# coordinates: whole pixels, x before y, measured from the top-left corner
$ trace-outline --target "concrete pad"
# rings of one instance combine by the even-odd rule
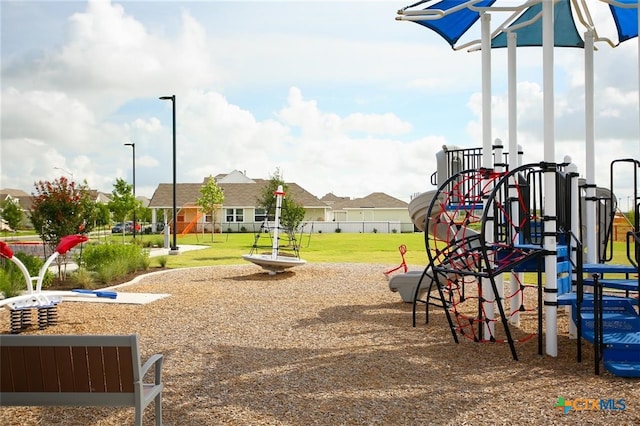
[[[170,294],[135,293],[117,292],[117,297],[113,299],[101,297],[84,296],[74,297],[63,297],[63,301],[68,302],[78,302],[101,303],[133,304],[138,304],[140,305],[150,303],[163,298],[170,296]]]

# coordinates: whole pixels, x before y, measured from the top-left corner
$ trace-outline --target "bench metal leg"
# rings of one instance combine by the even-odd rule
[[[155,408],[154,407],[155,413],[155,425],[158,426],[162,426],[162,410],[161,393],[159,393],[155,398],[154,404]]]

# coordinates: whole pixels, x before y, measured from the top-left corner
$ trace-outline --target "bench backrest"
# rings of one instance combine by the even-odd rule
[[[42,405],[57,403],[70,404],[75,400],[84,403],[95,402],[99,405],[133,405],[135,401],[135,393],[140,391],[140,362],[137,335],[119,336],[105,335],[0,335],[0,393],[7,397],[11,394],[19,393],[20,400]],[[65,398],[62,394],[75,394]]]

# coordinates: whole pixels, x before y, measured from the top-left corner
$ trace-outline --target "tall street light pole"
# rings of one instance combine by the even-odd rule
[[[133,215],[133,239],[137,238],[136,237],[136,212],[137,208],[136,191],[135,166],[135,143],[125,143],[124,146],[132,146],[133,171],[132,175],[133,179],[133,193],[134,201],[136,201],[136,204],[134,208]]]
[[[175,94],[170,96],[165,96],[158,98],[161,100],[172,100],[173,136],[173,225],[174,225],[172,230],[173,236],[173,241],[169,251],[176,255],[178,253],[177,240],[177,212],[176,189],[176,103]]]
[[[71,176],[71,180],[73,181],[74,180],[74,176],[73,173],[63,168],[59,167],[53,167],[53,169],[62,171],[63,172]]]

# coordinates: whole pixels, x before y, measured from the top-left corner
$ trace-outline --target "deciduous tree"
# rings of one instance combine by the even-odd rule
[[[296,201],[288,191],[288,187],[283,178],[279,169],[277,168],[262,192],[260,197],[257,201],[257,205],[265,209],[268,215],[271,216],[274,214],[276,205],[276,197],[275,193],[281,184],[283,189],[286,194],[282,202],[280,218],[280,224],[287,234],[290,241],[295,241],[295,234],[303,220],[305,215],[305,210],[301,204]]]
[[[108,204],[108,208],[112,213],[115,220],[120,222],[124,225],[122,226],[123,234],[123,241],[125,234],[125,228],[124,224],[128,214],[133,214],[133,211],[139,207],[139,203],[135,198],[133,194],[132,185],[128,184],[124,179],[117,178],[112,193],[112,197]]]
[[[19,205],[18,201],[11,199],[7,199],[0,202],[0,216],[8,225],[12,230],[17,230],[24,216],[22,210]]]
[[[31,222],[45,244],[53,251],[63,237],[72,234],[90,232],[93,226],[93,222],[91,218],[95,203],[91,199],[86,183],[77,186],[75,182],[69,182],[64,176],[51,182],[43,181],[35,182],[35,193],[32,193],[33,200],[30,212]],[[61,267],[64,259],[58,258],[59,276],[63,280],[66,274]]]
[[[224,201],[224,192],[218,185],[215,179],[211,176],[209,176],[206,183],[200,188],[200,192],[201,196],[196,199],[196,205],[202,208],[204,213],[211,215],[212,219],[211,241],[213,241],[217,220],[217,213],[221,207]]]

